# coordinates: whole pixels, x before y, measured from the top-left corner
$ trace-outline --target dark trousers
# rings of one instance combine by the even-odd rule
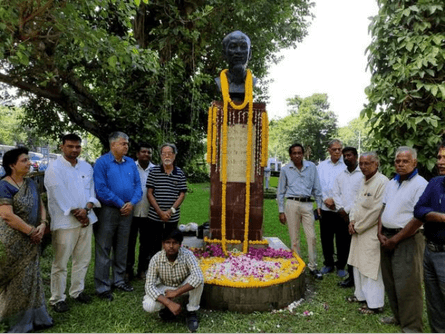
[[[335,212],[322,210],[322,217],[320,221],[320,235],[324,259],[324,265],[333,267],[335,266],[339,269],[344,269],[347,263],[351,241],[351,237],[348,230],[348,224]],[[334,237],[335,235],[335,240],[337,252],[337,261],[334,263]]]
[[[420,232],[402,241],[392,250],[381,248],[381,261],[382,275],[390,306],[395,318],[399,322],[403,332],[423,332],[423,327],[422,316],[423,312],[422,269],[422,262],[424,250],[424,237]],[[390,239],[395,234],[383,229],[383,234]]]
[[[128,243],[132,219],[132,215],[126,216],[122,216],[118,208],[103,205],[100,210],[99,219],[93,226],[93,230],[95,235],[95,282],[96,292],[99,294],[111,290],[110,269],[112,267],[113,277],[112,281],[115,286],[124,283],[124,278],[126,266]],[[110,253],[113,249],[113,254]]]
[[[162,249],[162,239],[164,234],[168,234],[172,231],[177,228],[177,223],[166,223],[148,219],[149,232],[145,236],[140,238],[140,243],[143,243],[147,245],[147,251],[148,257],[147,264],[149,264],[150,259],[159,251]]]
[[[426,246],[424,254],[424,260],[423,264],[424,270],[424,278],[426,301],[428,317],[432,332],[443,333],[445,332],[445,258],[445,252],[434,252],[427,248]]]
[[[152,232],[158,234],[160,233],[151,228],[149,221],[147,217],[133,217],[130,233],[128,245],[127,259],[126,272],[132,277],[134,273],[133,270],[135,263],[135,253],[137,238],[139,233],[139,250],[137,271],[137,275],[145,273],[148,267],[150,250],[149,239]]]

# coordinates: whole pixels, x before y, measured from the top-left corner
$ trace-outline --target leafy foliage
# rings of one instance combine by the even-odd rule
[[[19,88],[21,93],[29,98],[26,109],[26,125],[38,129],[40,133],[57,137],[63,132],[83,129],[97,137],[106,148],[108,134],[118,129],[130,135],[132,143],[144,140],[155,146],[165,141],[175,141],[179,149],[178,164],[183,165],[204,152],[202,140],[206,132],[206,112],[211,101],[221,99],[213,80],[222,68],[221,40],[229,32],[238,29],[248,34],[252,41],[254,55],[250,67],[258,78],[264,77],[267,71],[267,64],[276,60],[274,53],[284,47],[295,47],[307,33],[310,4],[309,0],[254,0],[247,2],[240,0],[190,0],[186,1],[168,0],[139,1],[103,0],[56,1],[51,0],[12,0],[0,6],[0,81]],[[256,96],[264,100],[268,92],[261,84]]]
[[[396,148],[401,145],[413,146],[419,150],[418,160],[421,173],[427,177],[432,175],[438,145],[445,130],[440,126],[445,114],[445,50],[444,46],[445,34],[445,6],[442,0],[423,0],[419,1],[403,0],[379,0],[379,14],[373,18],[370,28],[374,40],[368,48],[368,65],[372,73],[371,84],[366,91],[369,101],[362,113],[370,119],[371,134],[374,138],[373,146],[380,154],[384,173],[389,176],[394,170],[393,161]]]
[[[371,143],[372,139],[369,135],[370,127],[367,123],[366,118],[359,117],[352,120],[346,126],[338,128],[338,137],[343,143],[343,147],[349,146],[354,147],[361,153],[366,152],[371,150]]]
[[[274,120],[270,121],[269,144],[270,155],[278,158],[282,161],[286,161],[289,159],[288,148],[294,143],[298,142],[304,145],[305,149],[305,158],[315,161],[325,159],[327,142],[335,136],[337,131],[337,117],[329,108],[328,98],[327,94],[313,94],[312,96],[304,98],[297,96],[287,100],[290,114],[282,119]]]

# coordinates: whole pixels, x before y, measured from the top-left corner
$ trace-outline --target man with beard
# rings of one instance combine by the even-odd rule
[[[360,155],[359,165],[364,177],[352,209],[351,208],[350,217],[349,231],[352,236],[348,262],[353,268],[354,272],[355,294],[346,299],[350,302],[359,302],[365,304],[358,310],[363,314],[371,314],[380,313],[384,305],[384,287],[381,270],[380,261],[380,244],[377,237],[378,227],[378,218],[383,206],[382,200],[387,182],[389,181],[387,177],[378,172],[379,161],[376,152],[370,152]]]
[[[174,165],[177,149],[175,145],[170,143],[165,143],[160,147],[161,164],[154,166],[151,170],[146,182],[147,191],[147,195],[150,205],[148,216],[152,237],[151,239],[154,246],[151,251],[150,257],[154,256],[162,247],[162,235],[166,235],[177,228],[180,217],[180,206],[184,200],[187,189],[185,174],[180,168]]]
[[[71,284],[69,294],[75,300],[81,303],[87,303],[91,302],[91,297],[84,293],[85,278],[91,257],[92,225],[98,220],[92,208],[101,206],[95,195],[93,179],[93,168],[85,161],[78,159],[81,152],[81,138],[75,134],[63,135],[61,149],[63,155],[55,161],[50,163],[45,173],[44,181],[48,196],[48,208],[52,219],[51,222],[52,240],[54,252],[54,258],[51,271],[51,294],[50,303],[56,312],[65,312],[69,309],[65,299],[68,260],[72,257]]]
[[[128,242],[132,219],[133,207],[141,200],[142,192],[139,175],[135,161],[126,155],[129,147],[128,136],[121,132],[114,132],[109,137],[110,151],[99,158],[94,167],[94,178],[97,197],[100,201],[102,206],[99,216],[99,221],[94,227],[95,239],[95,277],[96,291],[100,298],[112,301],[110,274],[110,265],[113,270],[113,283],[115,288],[127,292],[133,291],[133,287],[125,281]]]
[[[344,224],[339,225],[336,233],[337,243],[337,259],[339,264],[343,266],[346,265],[349,253],[351,238],[348,228],[349,222],[349,214],[352,208],[363,178],[363,175],[358,165],[358,151],[353,147],[346,147],[342,150],[344,163],[346,164],[347,168],[340,173],[335,180],[333,187],[333,198],[335,206],[337,210],[336,214],[340,217]],[[346,288],[354,286],[353,267],[348,264],[348,278],[338,283],[341,287]]]

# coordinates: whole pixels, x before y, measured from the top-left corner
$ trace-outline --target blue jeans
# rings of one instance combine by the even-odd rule
[[[445,333],[445,256],[445,252],[433,252],[426,247],[424,254],[424,277],[426,300],[428,317],[432,332]]]
[[[110,272],[110,268],[112,268],[113,274],[113,284],[118,285],[124,283],[124,278],[126,267],[128,243],[132,219],[132,213],[128,216],[121,216],[120,209],[103,205],[100,210],[99,219],[93,226],[95,237],[95,282],[96,292],[100,294],[111,289]],[[113,249],[113,253],[111,257],[111,249]]]

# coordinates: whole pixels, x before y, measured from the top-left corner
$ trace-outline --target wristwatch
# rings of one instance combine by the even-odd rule
[[[173,206],[170,208],[173,214],[177,213],[176,212],[176,210]]]
[[[92,209],[92,208],[85,207],[84,209],[86,210],[87,214],[88,215]]]

